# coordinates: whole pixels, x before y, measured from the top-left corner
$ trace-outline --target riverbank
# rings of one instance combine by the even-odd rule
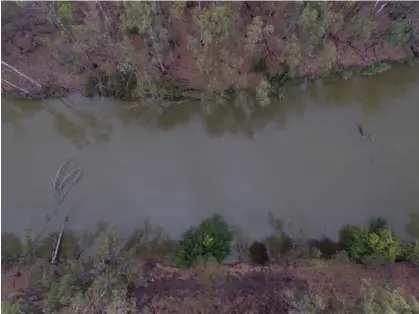
[[[378,7],[372,3],[340,4],[336,3],[306,4],[233,3],[217,5],[189,2],[176,5],[162,2],[155,5],[130,4],[126,7],[110,2],[91,5],[79,3],[57,4],[50,8],[44,3],[18,5],[11,3],[3,6],[4,31],[2,35],[3,61],[20,72],[4,68],[2,86],[5,95],[29,98],[61,97],[69,93],[79,93],[89,96],[96,94],[117,98],[153,101],[169,100],[174,102],[191,98],[204,100],[215,99],[219,101],[233,97],[243,98],[250,93],[259,105],[264,106],[272,96],[281,97],[285,86],[296,81],[307,80],[338,73],[345,79],[355,72],[362,75],[371,75],[389,69],[393,62],[412,62],[418,54],[416,35],[418,8],[414,6],[405,9],[391,3]],[[143,30],[133,14],[149,16]],[[312,33],[315,28],[324,29],[322,34]],[[217,29],[214,21],[223,27]],[[193,31],[201,28],[201,33]]]
[[[2,306],[19,303],[20,309],[38,309],[44,312],[76,313],[118,310],[124,313],[132,311],[139,313],[245,313],[262,310],[266,313],[290,313],[297,310],[319,313],[339,313],[345,310],[354,311],[363,306],[372,306],[376,304],[397,310],[401,304],[390,304],[388,298],[405,298],[414,314],[419,304],[408,296],[419,296],[419,288],[416,283],[419,279],[419,244],[413,244],[409,261],[396,262],[386,259],[385,255],[394,253],[394,244],[401,248],[406,245],[395,239],[382,219],[371,220],[368,227],[345,227],[341,233],[341,243],[335,243],[329,239],[305,241],[290,239],[281,229],[279,221],[270,219],[275,231],[272,236],[262,242],[246,243],[242,233],[229,229],[223,222],[221,216],[213,216],[185,233],[181,241],[173,241],[160,231],[146,224],[135,232],[127,241],[119,238],[115,229],[108,233],[103,225],[83,238],[91,243],[103,232],[107,235],[93,251],[82,257],[80,247],[71,232],[66,231],[61,248],[61,262],[56,265],[51,264],[46,260],[53,250],[58,233],[48,235],[37,245],[29,238],[22,249],[23,255],[15,261],[11,268],[2,270]],[[364,265],[354,263],[356,254],[368,254],[368,259],[362,258]],[[232,240],[229,251],[224,251],[223,243]],[[10,244],[12,239],[2,236],[2,245]],[[2,248],[2,267],[6,266],[5,251]],[[361,235],[365,232],[369,235],[365,239]],[[393,287],[403,289],[403,293]],[[343,246],[349,253],[342,251]],[[380,259],[377,254],[383,253]],[[237,254],[230,255],[235,250]]]
[[[393,266],[390,272],[386,265],[371,270],[360,265],[350,265],[335,263],[331,265],[325,264],[321,267],[291,266],[272,265],[268,268],[243,264],[231,267],[221,266],[211,266],[182,270],[158,264],[148,264],[146,277],[137,282],[137,286],[124,287],[114,290],[115,295],[106,306],[107,301],[95,300],[88,296],[78,304],[66,304],[67,300],[63,299],[65,307],[61,307],[60,313],[81,313],[87,308],[86,314],[103,307],[111,310],[115,307],[124,313],[157,313],[161,314],[176,313],[251,313],[255,311],[263,311],[263,313],[294,313],[293,311],[309,311],[309,313],[342,313],[346,311],[354,311],[362,306],[376,306],[399,296],[411,305],[410,309],[416,314],[417,306],[410,298],[419,295],[419,291],[416,283],[419,279],[417,265],[406,263],[399,263]],[[5,311],[7,305],[20,302],[21,309],[41,309],[45,306],[42,294],[34,289],[30,279],[37,273],[36,269],[20,267],[2,275],[2,307]],[[17,271],[22,274],[19,278],[14,277]],[[105,291],[97,291],[97,298]],[[392,307],[399,310],[397,303]],[[401,291],[393,290],[395,286]],[[313,307],[318,309],[313,312]]]

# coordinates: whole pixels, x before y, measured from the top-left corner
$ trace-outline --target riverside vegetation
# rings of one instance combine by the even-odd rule
[[[47,97],[71,92],[139,100],[145,105],[171,104],[186,99],[202,99],[208,106],[216,100],[219,104],[231,99],[239,107],[250,108],[269,105],[271,97],[282,97],[284,89],[288,84],[332,74],[347,79],[355,74],[371,75],[388,70],[394,62],[416,62],[419,50],[419,4],[415,2],[313,2],[309,1],[291,2],[150,2],[57,2],[24,2],[10,1],[2,4],[2,60],[7,67],[3,74],[2,85],[3,91],[15,92],[31,97]]]
[[[153,227],[147,222],[128,239],[121,239],[115,229],[108,230],[105,224],[99,224],[95,232],[87,233],[77,240],[71,232],[66,231],[61,253],[61,262],[54,267],[45,261],[50,255],[57,233],[48,235],[40,244],[34,243],[28,235],[24,246],[16,236],[2,235],[2,268],[5,275],[5,267],[13,267],[13,272],[25,265],[32,265],[31,278],[24,294],[12,297],[2,301],[2,312],[7,313],[184,313],[211,313],[216,310],[239,309],[230,306],[223,297],[216,292],[235,280],[229,269],[233,268],[222,263],[232,249],[232,241],[244,248],[241,252],[240,263],[265,266],[269,269],[283,260],[304,261],[299,267],[304,269],[355,263],[363,263],[368,267],[375,268],[384,265],[390,266],[395,262],[419,263],[419,242],[404,243],[397,239],[383,218],[371,220],[367,227],[346,226],[341,230],[339,244],[329,239],[305,241],[290,238],[284,231],[280,220],[271,217],[271,224],[275,232],[265,240],[250,245],[241,232],[230,227],[222,216],[216,215],[205,220],[198,226],[187,231],[179,241],[174,241],[158,228]],[[419,302],[399,288],[388,286],[376,287],[366,280],[362,283],[360,295],[354,303],[348,305],[344,297],[320,295],[289,283],[281,287],[280,279],[275,279],[276,294],[258,305],[260,311],[268,300],[274,304],[267,313],[349,313],[419,313]],[[153,270],[147,269],[145,261],[160,261],[166,268],[181,267],[185,273],[190,269],[195,271],[197,282],[202,286],[192,286],[200,293],[183,298],[160,296],[165,306],[160,308],[158,303],[147,303],[140,302],[149,289],[163,279],[152,276]],[[412,215],[412,221],[406,228],[415,236],[419,229],[415,222],[419,218]],[[94,249],[88,248],[99,240],[101,234],[104,238]],[[81,246],[90,252],[80,257]],[[268,278],[264,276],[261,285],[269,285]],[[158,296],[159,289],[148,292]],[[246,275],[239,281],[246,282]],[[185,291],[189,283],[185,280]],[[235,298],[242,293],[239,289]]]

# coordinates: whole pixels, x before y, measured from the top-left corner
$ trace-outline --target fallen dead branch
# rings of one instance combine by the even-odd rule
[[[66,222],[68,221],[68,216],[67,216],[61,228],[61,230],[58,238],[54,249],[52,254],[51,263],[55,265],[58,264],[59,256],[59,251],[60,249],[63,236],[63,234]]]
[[[75,169],[66,174],[65,175],[67,168],[72,160],[73,159],[69,159],[62,164],[59,168],[52,180],[54,196],[55,200],[54,208],[51,214],[46,216],[46,222],[39,232],[35,236],[33,241],[34,245],[39,239],[46,227],[48,223],[51,219],[58,211],[60,205],[71,190],[81,179],[83,173],[83,169],[76,164]],[[73,206],[70,210],[68,214],[74,210],[75,206]],[[68,221],[68,217],[67,215],[66,221]],[[69,187],[65,189],[66,185]],[[51,260],[54,261],[54,258]],[[70,183],[69,185],[66,183]],[[60,235],[60,241],[61,237]]]
[[[25,79],[29,81],[40,88],[42,88],[42,85],[36,81],[26,75],[14,67],[10,65],[2,60],[1,63],[18,74],[19,75],[25,78]]]
[[[4,79],[2,79],[2,81],[11,86],[24,93],[31,94],[30,92],[24,89],[19,87],[12,83]]]

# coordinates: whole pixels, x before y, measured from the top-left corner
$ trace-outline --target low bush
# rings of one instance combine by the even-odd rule
[[[263,243],[259,242],[255,242],[249,247],[249,251],[250,259],[254,264],[260,265],[264,265],[269,261],[269,257],[266,245]]]
[[[23,302],[21,299],[15,300],[17,299],[11,299],[9,300],[5,300],[1,301],[1,313],[6,314],[10,314],[25,313],[23,312],[24,308]]]
[[[384,288],[372,288],[368,283],[364,284],[362,290],[362,297],[360,301],[356,312],[359,313],[379,314],[384,313],[419,313],[419,303],[415,297],[405,294],[404,291],[399,288],[394,289]]]
[[[135,303],[132,298],[127,298],[127,290],[129,286],[136,287],[147,286],[141,263],[134,257],[135,249],[119,249],[121,240],[114,228],[96,249],[92,257],[85,261],[78,260],[68,261],[59,266],[54,272],[59,276],[51,276],[50,271],[46,270],[41,281],[40,288],[44,291],[43,313],[55,313],[67,308],[72,313],[97,313],[106,308],[106,313],[135,313]]]
[[[390,63],[386,62],[381,62],[374,65],[367,67],[364,68],[360,70],[359,74],[365,76],[371,76],[376,74],[385,72],[391,69],[392,67],[392,65]]]
[[[199,226],[188,231],[184,234],[183,238],[178,245],[175,251],[175,264],[180,267],[190,267],[196,265],[201,258],[207,259],[211,256],[215,258],[217,262],[221,262],[229,254],[230,248],[230,244],[232,240],[232,234],[223,218],[219,215],[215,215],[210,218],[205,219]]]
[[[376,223],[370,222],[370,227],[360,227],[348,226],[343,229],[340,234],[340,240],[343,247],[348,253],[351,258],[359,262],[365,261],[367,259],[372,256],[376,256],[381,255],[387,261],[394,261],[399,256],[401,247],[399,242],[393,235],[392,231],[383,221],[377,220]]]
[[[105,97],[110,97],[127,100],[132,98],[132,94],[137,84],[137,80],[135,74],[133,73],[117,71],[113,72],[100,71],[97,76],[92,76],[88,77],[86,82],[84,86],[84,94],[87,96],[92,96],[97,95]]]
[[[271,213],[269,213],[269,223],[274,232],[268,237],[263,241],[267,248],[270,258],[274,259],[278,259],[282,257],[289,251],[295,247],[294,242],[292,238],[284,231],[283,221],[277,218]]]
[[[411,243],[403,244],[401,246],[400,258],[403,260],[410,261],[419,261],[419,242],[416,241]]]
[[[290,308],[288,313],[297,314],[313,314],[317,313],[328,314],[353,313],[358,314],[365,313],[372,314],[395,313],[393,314],[409,313],[414,314],[419,313],[419,303],[416,298],[407,294],[401,288],[374,287],[367,281],[363,280],[361,287],[361,298],[353,305],[346,304],[345,299],[336,295],[330,298],[315,294],[308,294],[302,291],[288,290],[283,291],[284,297]]]

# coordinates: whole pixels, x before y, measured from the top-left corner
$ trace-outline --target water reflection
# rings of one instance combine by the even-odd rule
[[[125,103],[110,99],[93,99],[90,104],[80,97],[74,96],[69,98],[44,101],[3,100],[2,111],[2,122],[11,123],[18,130],[20,120],[31,117],[45,108],[54,118],[54,127],[57,132],[77,146],[82,147],[97,142],[104,142],[108,141],[115,123],[115,114],[124,124],[137,123],[153,126],[167,131],[177,126],[185,125],[196,119],[200,120],[208,134],[218,136],[226,133],[233,134],[241,134],[251,138],[257,131],[263,130],[267,125],[274,125],[278,129],[283,128],[288,114],[302,115],[307,103],[313,103],[323,106],[339,106],[350,103],[360,103],[365,113],[373,113],[380,109],[383,103],[393,100],[397,105],[397,100],[406,90],[411,82],[417,79],[417,68],[410,68],[398,66],[387,72],[371,77],[353,77],[349,81],[326,79],[312,83],[306,83],[299,87],[292,87],[287,91],[284,99],[273,99],[268,107],[262,108],[256,105],[254,100],[241,94],[235,100],[212,106],[211,111],[199,102],[192,102],[155,109],[135,103]],[[92,107],[92,103],[113,105],[113,111],[108,118],[101,115],[102,108]]]
[[[37,102],[26,100],[12,101],[8,101],[3,99],[1,103],[1,118],[3,123],[6,123],[11,125],[13,129],[14,135],[17,136],[22,130],[21,119],[26,118],[32,117],[43,108],[42,102]]]
[[[246,108],[241,105],[235,104],[234,100],[226,103],[215,105],[209,111],[206,106],[199,102],[186,103],[181,105],[167,108],[162,113],[145,107],[139,106],[125,105],[125,108],[119,110],[119,115],[124,123],[138,123],[151,125],[167,131],[175,127],[188,124],[194,119],[198,119],[203,125],[209,135],[218,136],[225,134],[241,134],[251,138],[255,132],[262,130],[269,124],[275,125],[278,128],[282,128],[285,124],[285,117],[288,112],[292,112],[302,114],[304,109],[304,104],[301,99],[296,99],[291,102],[293,92],[289,92],[290,97],[284,100],[272,99],[272,105],[263,108],[254,105]]]
[[[417,81],[417,67],[396,66],[389,71],[370,77],[353,77],[346,81],[339,79],[335,80],[332,78],[322,80],[322,85],[321,89],[312,84],[307,89],[310,96],[316,103],[321,105],[338,106],[349,103],[359,103],[362,107],[365,113],[370,114],[376,113],[382,106],[385,102],[392,101],[396,104],[404,94],[411,83]]]
[[[53,128],[66,139],[70,141],[78,147],[86,146],[95,142],[108,141],[112,130],[112,125],[95,112],[89,112],[88,108],[76,105],[76,103],[69,98],[65,99],[56,99],[35,101],[21,100],[16,100],[2,99],[2,122],[13,125],[14,130],[18,133],[21,128],[21,120],[33,117],[37,114],[43,112],[48,112],[53,118]]]

